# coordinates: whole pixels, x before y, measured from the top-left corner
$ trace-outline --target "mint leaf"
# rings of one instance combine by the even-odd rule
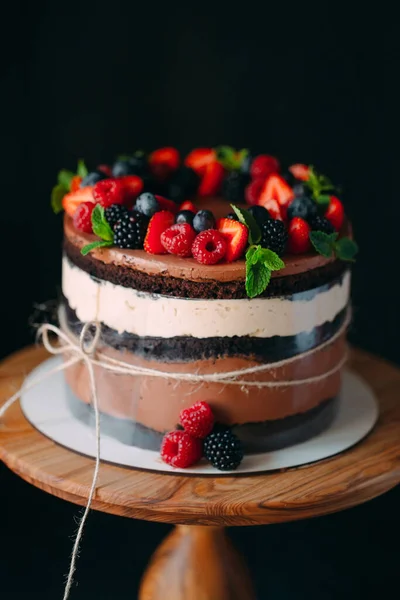
[[[215,150],[217,161],[221,164],[228,170],[239,170],[241,166],[243,161],[247,156],[249,152],[246,148],[238,151],[233,148],[229,146],[217,146]]]
[[[93,210],[91,218],[93,230],[94,233],[103,240],[107,241],[112,243],[114,239],[114,233],[106,219],[104,209],[100,204],[97,204]]]
[[[335,244],[335,251],[337,258],[346,261],[353,261],[355,256],[358,252],[358,245],[354,241],[347,237],[345,237],[338,240]]]
[[[324,206],[328,206],[330,202],[330,198],[331,196],[327,194],[319,194],[317,198],[316,199],[316,203],[319,205]]]
[[[112,241],[100,240],[93,242],[84,246],[81,250],[81,254],[85,256],[91,251],[94,249],[102,247],[107,247],[112,245],[113,243]]]
[[[266,267],[272,271],[280,270],[285,267],[285,263],[282,260],[276,253],[269,249],[262,249],[262,260]]]
[[[54,213],[57,214],[63,210],[62,203],[63,198],[69,191],[60,183],[53,187],[51,194],[51,206]]]
[[[253,264],[257,263],[258,259],[257,254],[260,248],[260,246],[252,246],[247,250],[246,255],[246,263]]]
[[[264,292],[268,285],[271,277],[271,271],[266,267],[264,263],[257,263],[255,264],[246,262],[246,280],[245,284],[246,288],[246,292],[249,298],[253,298],[259,295]]]
[[[256,244],[260,241],[261,237],[261,231],[259,227],[252,214],[248,210],[236,207],[235,205],[231,204],[231,207],[241,223],[247,226],[249,231],[249,244]]]
[[[318,253],[327,258],[333,257],[335,247],[335,243],[338,233],[327,234],[321,231],[310,231],[309,238],[315,249]]]
[[[88,170],[86,166],[84,161],[81,159],[78,160],[77,171],[77,175],[83,178],[87,176],[88,172]]]
[[[63,169],[58,174],[58,184],[62,185],[65,189],[66,192],[70,191],[71,182],[73,177],[74,177],[74,173],[71,171]]]
[[[323,204],[327,203],[326,197],[330,197],[323,192],[332,192],[335,190],[335,186],[332,183],[329,178],[324,175],[321,175],[317,173],[314,167],[310,165],[309,170],[309,176],[308,180],[303,183],[309,188],[312,193],[313,199],[319,204]]]

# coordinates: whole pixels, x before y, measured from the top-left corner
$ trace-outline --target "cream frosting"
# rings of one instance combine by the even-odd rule
[[[342,279],[328,289],[323,288],[309,299],[295,299],[286,297],[243,299],[205,300],[176,298],[141,292],[92,277],[86,272],[75,266],[64,256],[63,261],[62,290],[70,306],[82,322],[97,320],[120,333],[126,332],[134,335],[167,338],[178,336],[191,336],[199,338],[245,336],[265,338],[276,336],[290,336],[313,330],[316,327],[333,320],[348,304],[350,289],[350,273],[346,272]]]

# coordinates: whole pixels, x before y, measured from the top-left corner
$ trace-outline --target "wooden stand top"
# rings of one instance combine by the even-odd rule
[[[94,509],[127,517],[179,524],[216,525],[255,525],[296,520],[331,513],[362,503],[387,491],[400,482],[400,370],[380,359],[357,350],[352,352],[351,367],[369,382],[377,395],[380,405],[380,418],[375,428],[364,441],[339,455],[311,465],[258,475],[209,477],[162,474],[126,468],[102,463],[96,495],[92,505]],[[31,426],[16,403],[6,414],[0,424],[0,459],[17,474],[30,483],[56,496],[80,505],[86,504],[93,473],[94,460],[65,449],[44,436]],[[0,405],[18,389],[27,373],[48,356],[45,349],[29,347],[7,358],[0,366]]]

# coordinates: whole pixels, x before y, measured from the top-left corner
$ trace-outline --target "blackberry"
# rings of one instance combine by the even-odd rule
[[[261,226],[263,223],[271,218],[269,213],[267,209],[265,207],[257,205],[252,205],[247,209],[249,213],[253,216],[258,225]]]
[[[149,219],[144,215],[135,211],[134,211],[123,216],[116,224],[114,228],[114,241],[115,245],[121,248],[132,249],[142,249],[147,230]]]
[[[111,228],[113,229],[117,222],[128,214],[128,210],[124,205],[114,204],[105,209],[105,217]]]
[[[288,207],[287,216],[289,220],[293,219],[295,217],[299,217],[305,220],[309,220],[317,216],[317,206],[315,202],[309,197],[305,195],[295,197]]]
[[[204,441],[203,453],[205,458],[210,462],[212,466],[222,471],[226,471],[235,470],[239,465],[243,458],[243,451],[241,443],[237,436],[228,428],[220,428],[216,427],[211,434],[206,437]]]
[[[239,172],[241,171],[230,171],[224,180],[222,186],[222,194],[225,199],[234,204],[241,203],[245,203],[245,189],[250,180],[249,174],[243,173]]]
[[[287,231],[283,222],[279,220],[269,219],[260,225],[262,235],[260,243],[262,247],[270,249],[280,256],[284,254],[288,238]]]
[[[316,215],[312,219],[308,220],[312,230],[319,231],[321,231],[327,234],[330,234],[334,232],[334,228],[333,226],[329,221],[329,220],[322,216]]]

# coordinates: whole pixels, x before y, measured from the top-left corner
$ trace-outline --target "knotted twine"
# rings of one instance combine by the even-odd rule
[[[283,381],[249,381],[242,378],[245,376],[277,369],[309,356],[331,344],[343,334],[352,319],[349,309],[342,324],[334,335],[318,346],[289,358],[279,361],[231,371],[201,374],[196,373],[169,372],[131,364],[111,358],[97,349],[101,336],[101,324],[97,321],[85,323],[76,341],[55,325],[43,324],[38,331],[38,337],[42,338],[43,345],[49,353],[56,356],[61,354],[65,355],[72,354],[70,358],[46,372],[22,384],[21,388],[0,407],[0,419],[19,398],[21,394],[38,385],[56,373],[67,369],[81,361],[85,363],[89,376],[92,404],[95,416],[95,465],[90,489],[85,509],[80,519],[72,550],[69,569],[64,590],[63,600],[68,600],[73,582],[83,532],[96,490],[100,466],[101,443],[100,426],[100,417],[94,370],[95,366],[117,374],[126,374],[134,376],[146,376],[183,381],[206,383],[220,383],[226,385],[238,385],[245,389],[249,386],[260,388],[288,387],[303,384],[316,383],[328,377],[341,369],[347,360],[347,351],[343,356],[331,369],[321,374],[302,379]],[[56,335],[56,344],[52,343],[50,335]],[[62,324],[62,314],[59,320]]]

